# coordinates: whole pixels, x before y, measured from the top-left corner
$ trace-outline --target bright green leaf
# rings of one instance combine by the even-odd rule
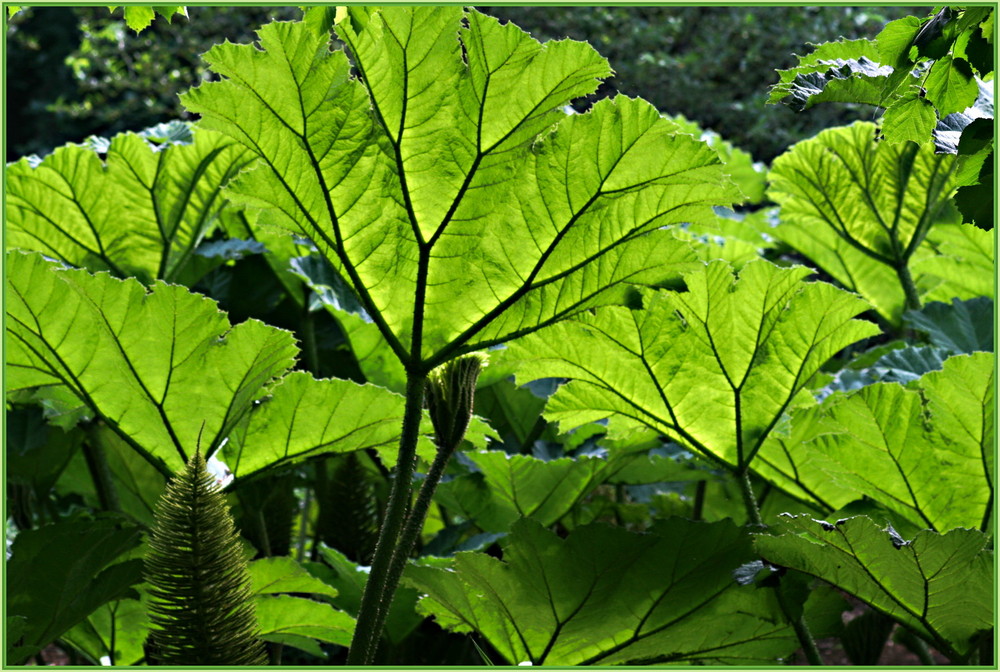
[[[480,471],[450,481],[439,486],[436,500],[449,509],[454,509],[464,517],[474,520],[477,526],[486,531],[506,531],[519,517],[530,517],[545,526],[551,525],[567,514],[580,499],[593,490],[614,469],[606,459],[594,456],[568,457],[546,461],[527,455],[510,455],[502,451],[465,452],[464,457],[473,463]]]
[[[983,230],[971,224],[963,224],[955,226],[936,226],[929,232],[925,247],[937,254],[928,254],[914,262],[914,271],[930,276],[937,281],[923,297],[926,301],[951,302],[954,298],[968,299],[980,296],[995,297],[995,275],[994,258],[995,232]]]
[[[338,594],[336,590],[308,573],[306,569],[291,557],[282,556],[262,558],[249,563],[248,568],[250,574],[253,594],[258,595],[267,595],[285,593],[308,593],[335,598]]]
[[[325,40],[300,23],[272,23],[260,29],[261,48],[228,44],[215,47],[205,58],[224,81],[204,84],[184,96],[184,105],[203,116],[203,123],[253,147],[262,160],[231,183],[231,198],[269,211],[266,218],[312,240],[358,294],[366,309],[401,361],[410,359],[415,329],[420,330],[420,358],[433,364],[524,334],[595,305],[625,300],[625,282],[663,282],[675,278],[694,258],[664,227],[709,216],[711,206],[740,200],[711,148],[681,134],[645,102],[621,98],[599,102],[589,114],[565,116],[561,106],[596,89],[597,79],[610,73],[605,62],[587,44],[565,41],[541,45],[513,25],[457,8],[388,8],[365,10],[354,7],[336,31],[350,48],[361,78],[350,78],[351,66],[343,52],[329,53]]]
[[[79,145],[67,145],[56,150],[35,167],[27,158],[10,165],[6,173],[7,216],[6,247],[34,250],[92,271],[108,270],[118,277],[135,276],[147,284],[155,278],[192,284],[221,260],[213,262],[193,254],[197,245],[211,231],[225,202],[219,188],[248,163],[247,153],[225,137],[207,130],[197,130],[195,144],[170,146],[158,151],[139,135],[127,133],[114,136],[104,160],[92,150]]]
[[[37,254],[9,253],[7,257],[7,389],[60,385],[79,397],[131,446],[159,465],[176,472],[199,445],[210,454],[219,446],[273,382],[291,366],[296,352],[292,334],[251,320],[233,327],[214,302],[180,287],[157,282],[150,291],[134,280],[117,280],[106,274],[91,275],[81,270],[60,270]]]
[[[878,332],[874,325],[850,319],[865,309],[864,302],[828,284],[802,281],[811,272],[802,266],[782,269],[762,260],[747,264],[736,279],[729,265],[714,261],[702,270],[684,275],[689,291],[645,293],[643,310],[608,307],[511,344],[512,355],[524,361],[519,378],[563,377],[575,379],[557,391],[548,404],[545,416],[568,428],[610,416],[646,425],[707,456],[733,466],[746,466],[783,413],[795,405],[808,380],[828,358],[849,344]]]
[[[95,611],[85,620],[66,633],[60,638],[90,658],[95,665],[102,665],[102,658],[106,657],[112,665],[137,665],[145,656],[143,645],[149,631],[149,622],[146,605],[139,600],[127,599],[104,604]]]
[[[912,540],[905,540],[889,531],[881,529],[865,516],[845,519],[834,524],[812,520],[806,517],[790,517],[785,524],[787,531],[779,536],[757,535],[755,548],[768,562],[808,573],[848,592],[927,638],[956,664],[960,664],[972,646],[972,637],[993,628],[993,552],[986,549],[987,536],[979,531],[958,529],[943,535],[921,530]]]
[[[902,143],[911,142],[919,144],[925,142],[930,136],[937,122],[934,106],[924,97],[915,90],[910,90],[894,100],[883,116],[882,123],[882,129],[885,139],[888,143]]]
[[[968,63],[962,59],[954,59],[950,56],[945,56],[934,63],[925,81],[926,97],[937,109],[938,116],[942,118],[950,114],[963,111],[974,104],[978,95],[979,89],[976,79]]]
[[[256,600],[256,609],[257,619],[261,629],[261,638],[266,641],[287,642],[286,636],[304,637],[342,646],[347,646],[350,642],[355,626],[355,619],[346,613],[337,610],[329,604],[304,598],[287,595],[273,596],[259,595]]]
[[[896,383],[875,383],[847,396],[833,395],[820,406],[792,419],[794,431],[784,442],[770,442],[762,449],[761,460],[788,478],[793,479],[833,510],[864,494],[922,527],[943,531],[961,527],[985,529],[992,516],[994,471],[993,375],[994,357],[990,352],[949,358],[942,370],[929,372],[906,388]],[[763,469],[762,474],[785,486],[774,474]]]
[[[856,123],[848,127],[829,129],[799,144],[775,160],[770,175],[769,197],[781,205],[781,225],[772,232],[806,255],[846,287],[864,295],[890,322],[899,323],[906,296],[894,270],[897,265],[915,262],[932,253],[919,249],[927,234],[958,218],[948,200],[954,187],[954,156],[934,154],[934,145],[876,143],[874,124]]]
[[[381,460],[390,466],[394,463],[404,409],[404,398],[379,387],[335,379],[315,379],[306,372],[291,372],[280,382],[229,435],[229,441],[222,451],[223,459],[236,477],[246,477],[265,468],[294,463],[326,453],[346,452],[370,448],[386,448]],[[428,439],[423,439],[419,455],[432,459],[435,449]],[[429,421],[424,431],[430,434]]]

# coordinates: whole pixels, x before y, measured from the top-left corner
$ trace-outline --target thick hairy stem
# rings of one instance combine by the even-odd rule
[[[753,491],[749,476],[748,468],[744,467],[735,472],[736,479],[740,488],[748,518],[749,524],[761,527],[764,526]]]
[[[391,562],[386,589],[387,594],[393,594],[401,577],[413,547],[422,530],[434,492],[443,475],[445,468],[458,443],[449,447],[439,448],[418,493],[416,501],[406,520],[404,528]],[[383,628],[391,605],[391,601],[380,605],[375,627],[378,632]]]
[[[895,269],[905,294],[906,298],[906,308],[909,310],[920,310],[921,304],[919,294],[909,269],[905,263],[900,263]]]
[[[408,370],[405,409],[400,446],[387,508],[377,543],[369,576],[362,598],[356,627],[347,659],[347,666],[371,665],[382,629],[376,628],[379,612],[390,605],[398,578],[390,582],[390,573],[393,557],[399,543],[407,507],[411,497],[411,482],[414,469],[426,378],[426,374],[416,374]]]

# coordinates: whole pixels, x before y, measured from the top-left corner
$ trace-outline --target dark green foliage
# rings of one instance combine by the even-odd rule
[[[207,471],[204,458],[197,451],[183,471],[169,483],[160,501],[145,563],[145,576],[150,585],[150,616],[153,623],[147,649],[158,665],[263,665],[266,659],[255,615],[255,607],[245,557],[224,497],[215,480]]]
[[[319,508],[317,523],[320,537],[324,543],[343,552],[353,562],[364,565],[370,564],[378,534],[380,506],[372,473],[363,462],[368,459],[355,451],[342,456],[336,456],[317,466],[317,500]]]
[[[248,483],[239,490],[238,495],[240,506],[239,520],[242,534],[258,551],[258,557],[269,557],[287,555],[290,551],[294,516],[298,508],[298,500],[294,493],[294,478],[290,473],[265,478]]]
[[[10,549],[11,555],[6,563],[6,609],[7,625],[16,631],[6,633],[6,663],[20,664],[78,623],[103,604],[136,595],[132,587],[141,581],[141,563],[137,560],[125,560],[126,554],[140,542],[140,530],[116,518],[62,522],[19,533]]]

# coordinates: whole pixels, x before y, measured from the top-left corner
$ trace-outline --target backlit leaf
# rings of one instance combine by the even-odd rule
[[[979,531],[958,529],[942,535],[929,531],[919,531],[913,539],[904,540],[879,527],[868,518],[861,516],[840,521],[835,525],[801,516],[787,519],[785,533],[778,536],[758,535],[754,543],[757,550],[768,562],[808,573],[850,593],[925,637],[958,664],[968,652],[977,633],[993,628],[992,574],[993,552],[986,549],[987,536]]]
[[[746,265],[736,279],[729,264],[711,261],[705,269],[684,275],[689,291],[645,293],[643,310],[611,306],[510,344],[511,356],[523,362],[519,380],[546,377],[574,378],[550,399],[545,416],[569,428],[609,416],[648,426],[705,455],[732,466],[747,465],[784,412],[802,401],[795,401],[809,379],[824,362],[843,347],[878,331],[874,325],[850,319],[865,309],[864,302],[828,284],[802,281],[811,272],[803,267],[781,269],[761,259]]]
[[[350,48],[359,77],[352,79],[346,54],[327,50],[326,39],[299,23],[272,23],[259,30],[261,47],[220,44],[205,56],[223,81],[204,84],[183,96],[185,106],[203,116],[202,124],[226,133],[253,149],[259,158],[255,170],[242,172],[227,193],[239,202],[267,210],[263,218],[310,239],[350,284],[400,360],[416,356],[433,364],[524,334],[592,306],[624,300],[626,282],[662,282],[676,278],[694,257],[664,226],[708,217],[711,206],[740,200],[712,149],[677,130],[647,103],[622,97],[598,103],[590,113],[567,117],[561,109],[570,99],[590,93],[610,70],[587,44],[565,41],[542,45],[514,26],[458,7],[352,9],[335,30]]]

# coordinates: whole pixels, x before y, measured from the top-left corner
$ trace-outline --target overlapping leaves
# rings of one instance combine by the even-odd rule
[[[275,389],[275,383],[291,366],[297,351],[291,334],[252,320],[232,327],[213,302],[177,286],[155,283],[150,291],[134,280],[119,281],[105,274],[92,275],[80,270],[60,270],[37,254],[11,253],[8,257],[8,391],[28,388],[61,389],[79,399],[130,445],[166,473],[177,470],[198,445],[211,454],[229,438],[225,453],[238,476],[325,452],[353,450],[396,442],[404,400],[384,389],[338,380],[316,380],[305,374],[291,374]]]
[[[959,527],[987,529],[993,512],[994,457],[993,378],[994,356],[987,352],[948,358],[941,371],[931,371],[905,388],[897,383],[876,383],[849,395],[839,394],[829,397],[821,406],[794,416],[791,430],[778,434],[762,449],[758,471],[786,488],[791,480],[826,508],[834,509],[862,495],[879,502],[920,527],[943,531]]]
[[[684,275],[689,291],[645,293],[643,310],[609,306],[513,343],[509,357],[522,362],[519,378],[565,377],[575,379],[562,387],[550,400],[545,416],[568,428],[613,415],[621,421],[647,425],[708,456],[734,467],[745,467],[786,410],[792,407],[808,379],[830,356],[849,344],[878,332],[873,324],[850,319],[865,309],[863,301],[828,284],[803,282],[811,271],[802,267],[781,269],[763,260],[746,264],[736,280],[728,263],[712,262],[702,270]]]
[[[343,52],[329,53],[325,38],[302,24],[272,23],[259,30],[261,49],[228,44],[215,47],[205,56],[224,81],[201,86],[183,97],[188,108],[202,115],[204,125],[225,132],[252,149],[260,159],[255,170],[241,174],[229,191],[235,200],[266,209],[265,218],[311,239],[349,282],[401,361],[415,356],[433,364],[523,334],[596,304],[623,300],[621,283],[667,281],[694,258],[663,226],[707,217],[710,205],[740,200],[710,147],[681,134],[645,102],[622,98],[601,102],[588,114],[566,117],[560,108],[571,99],[592,92],[609,67],[588,45],[567,41],[541,45],[515,27],[460,8],[353,8],[336,30],[350,48],[359,77],[350,77],[351,66]]]

